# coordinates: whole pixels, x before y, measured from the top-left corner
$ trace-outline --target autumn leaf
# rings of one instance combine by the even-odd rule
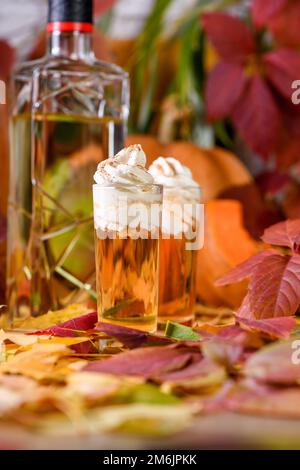
[[[240,135],[250,147],[263,156],[268,157],[270,152],[275,149],[278,139],[278,135],[280,130],[281,120],[278,108],[274,98],[264,79],[258,75],[254,75],[248,78],[248,83],[239,99],[236,103],[232,113],[232,119],[234,124]]]
[[[246,277],[250,277],[248,292],[238,312],[238,316],[255,319],[290,316],[295,314],[300,303],[300,253],[298,255],[300,234],[299,227],[299,220],[286,221],[276,224],[265,230],[262,238],[264,242],[271,244],[282,246],[287,246],[295,251],[291,255],[282,253],[276,250],[268,249],[250,258],[236,267],[216,282],[217,285],[224,285],[240,281]]]
[[[256,318],[264,318],[288,316],[295,314],[299,305],[300,297],[300,255],[294,254],[291,256],[278,253],[267,257],[261,261],[254,271],[249,284],[249,292],[250,308]]]
[[[274,225],[265,230],[262,239],[265,243],[268,243],[273,245],[284,246],[291,248],[293,250],[297,251],[300,244],[300,219],[293,220],[287,220]]]
[[[208,357],[215,362],[222,365],[226,367],[227,370],[232,371],[233,369],[242,359],[244,349],[243,344],[239,343],[239,342],[223,339],[219,337],[203,343],[203,352],[206,357]]]
[[[97,312],[94,311],[71,319],[66,321],[42,330],[35,331],[29,334],[38,335],[51,335],[65,337],[82,336],[82,332],[93,329],[98,319]]]
[[[163,346],[139,348],[124,352],[105,360],[98,361],[90,363],[83,369],[84,371],[106,373],[120,375],[127,375],[140,376],[147,379],[152,378],[158,379],[159,376],[166,373],[182,369],[191,363],[201,359],[201,354],[199,349],[190,348],[185,346],[175,345]]]
[[[229,116],[233,108],[240,96],[246,85],[247,81],[246,75],[244,73],[242,68],[239,64],[220,62],[215,67],[208,75],[205,91],[206,110],[208,118],[212,120],[219,119]]]
[[[36,317],[29,317],[25,319],[14,319],[14,327],[23,330],[34,331],[46,329],[80,316],[89,312],[90,310],[86,306],[78,304],[70,304],[69,306],[63,309],[55,311],[51,311],[46,314]]]
[[[233,61],[244,63],[246,57],[255,52],[255,45],[252,33],[248,27],[239,19],[227,14],[214,12],[202,15],[201,20],[205,31],[209,39],[215,48],[218,54],[224,59],[228,59],[232,62]]]
[[[238,265],[216,281],[215,284],[217,286],[224,286],[232,283],[236,283],[241,281],[252,275],[254,270],[260,262],[264,259],[277,253],[277,251],[270,249],[261,252],[249,258],[243,262]]]
[[[271,384],[284,385],[292,385],[300,383],[300,364],[294,364],[292,360],[292,356],[294,349],[292,348],[293,340],[280,342],[272,344],[253,354],[247,361],[244,367],[243,372],[244,375],[257,381]]]
[[[281,317],[262,319],[259,320],[250,318],[242,317],[237,316],[236,320],[239,325],[246,330],[266,336],[272,339],[283,338],[285,339],[289,337],[292,331],[296,327],[296,322],[295,317]]]
[[[170,338],[182,341],[198,341],[202,338],[201,337],[197,332],[195,332],[193,328],[172,321],[168,321],[166,327],[165,331],[165,335],[169,338]]]
[[[286,5],[288,0],[253,0],[251,8],[252,16],[255,25],[259,28],[266,25],[271,18],[282,11],[282,10]]]
[[[287,418],[300,418],[300,387],[284,388],[258,385],[257,383],[253,382],[249,384],[249,381],[244,381],[229,390],[224,395],[220,397],[219,402],[215,400],[218,410],[222,410],[226,409],[233,412],[261,416],[265,416]],[[208,403],[213,410],[214,400],[209,400],[213,403]]]
[[[14,356],[7,362],[0,363],[0,373],[21,374],[25,376],[40,380],[48,378],[53,375],[54,368],[57,363],[58,359],[71,353],[71,350],[62,344],[55,344],[48,343],[44,344],[38,343],[33,345],[31,349],[19,353]]]
[[[300,52],[285,48],[285,49],[282,48],[264,55],[263,62],[268,79],[276,89],[280,93],[290,101],[293,91],[292,84],[300,74]]]
[[[205,391],[219,387],[226,380],[227,376],[225,368],[216,361],[208,357],[205,357],[193,363],[182,369],[164,373],[158,376],[159,383],[162,383],[162,390],[169,392],[173,391],[196,392]]]
[[[139,330],[118,325],[111,324],[106,322],[98,322],[94,330],[108,335],[118,340],[125,346],[129,348],[134,348],[147,345],[151,345],[168,344],[172,342],[171,340],[165,337],[152,334]]]
[[[300,7],[299,0],[286,0],[284,8],[277,14],[272,16],[268,22],[268,26],[277,43],[283,46],[288,47],[294,48],[300,46]]]

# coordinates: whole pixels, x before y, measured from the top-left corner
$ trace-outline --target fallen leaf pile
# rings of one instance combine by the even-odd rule
[[[0,331],[0,424],[13,424],[26,429],[33,433],[63,435],[78,434],[82,435],[103,432],[121,432],[151,435],[170,435],[188,427],[196,416],[225,412],[246,413],[294,418],[300,418],[300,366],[295,345],[300,349],[300,335],[294,317],[253,320],[226,315],[223,319],[198,320],[193,329],[170,321],[164,334],[150,334],[136,330],[97,321],[97,315],[81,306],[72,306],[66,309],[19,323],[13,332]]]

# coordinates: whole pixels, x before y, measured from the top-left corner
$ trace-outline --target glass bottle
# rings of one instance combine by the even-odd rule
[[[9,321],[31,315],[37,316],[50,310],[62,308],[71,303],[84,302],[95,299],[94,279],[93,210],[91,187],[92,177],[98,162],[113,155],[123,147],[129,108],[128,74],[117,66],[96,60],[92,49],[93,13],[93,0],[49,0],[48,49],[45,57],[37,61],[26,63],[15,72],[13,82],[13,104],[11,116],[11,133],[10,183],[8,217],[8,246],[7,293]]]

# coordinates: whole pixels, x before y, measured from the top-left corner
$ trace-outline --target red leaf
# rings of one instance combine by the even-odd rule
[[[297,246],[300,245],[300,219],[293,220],[287,220],[274,225],[265,230],[262,239],[265,243],[268,243],[273,245],[284,246],[288,247],[297,251]]]
[[[236,61],[243,63],[249,55],[255,52],[255,42],[251,31],[241,20],[225,13],[207,13],[202,16],[203,27],[209,39],[219,54],[222,58],[231,62]]]
[[[220,62],[216,66],[209,74],[208,76],[205,93],[205,98],[208,118],[212,120],[224,118],[230,114],[234,105],[240,96],[247,82],[246,76],[244,74],[241,65],[232,63]]]
[[[256,179],[258,185],[263,194],[267,197],[273,197],[281,193],[285,190],[288,185],[290,181],[290,176],[286,173],[281,173],[277,171],[265,171],[259,175]]]
[[[267,76],[270,81],[277,90],[285,97],[290,100],[293,92],[292,84],[300,74],[300,55],[298,51],[294,51],[290,49],[280,49],[273,52],[263,55],[263,60]]]
[[[94,14],[97,18],[97,16],[101,16],[103,14],[113,6],[116,2],[116,0],[94,0]]]
[[[73,337],[80,336],[82,332],[88,330],[93,329],[97,321],[97,312],[91,312],[53,326],[46,329],[32,332],[29,334],[40,335],[50,335],[64,337]]]
[[[0,58],[1,56],[0,65],[0,79],[7,80],[9,77],[15,61],[16,55],[15,49],[10,46],[5,40],[0,40]]]
[[[208,357],[202,358],[199,356],[197,361],[193,362],[186,367],[182,369],[165,373],[161,375],[157,378],[158,382],[168,382],[168,385],[173,384],[171,385],[180,387],[182,384],[183,388],[187,380],[186,386],[189,386],[188,382],[195,378],[201,385],[201,380],[203,380],[203,385],[219,385],[225,378],[224,368],[219,365]]]
[[[202,356],[200,352],[193,348],[189,348],[177,345],[164,346],[140,348],[134,349],[130,351],[121,353],[108,359],[99,361],[93,362],[84,367],[83,371],[88,371],[121,375],[129,375],[145,377],[147,379],[156,377],[169,372],[180,370],[196,360],[200,360]]]
[[[245,261],[241,263],[227,273],[215,282],[215,286],[224,286],[230,284],[239,282],[246,278],[251,276],[254,270],[261,261],[267,257],[277,253],[275,250],[270,249],[261,252],[251,257]]]
[[[70,348],[71,349],[77,353],[80,354],[96,354],[100,351],[98,349],[92,341],[84,341],[79,343],[71,345]]]
[[[116,325],[108,323],[100,322],[95,327],[95,331],[99,331],[115,338],[119,341],[125,346],[129,348],[134,348],[139,347],[143,345],[152,345],[169,344],[173,342],[170,338],[155,335],[139,330]]]
[[[271,318],[259,320],[242,317],[237,317],[236,319],[239,325],[244,328],[248,331],[261,333],[273,339],[280,338],[288,338],[296,325],[296,321],[294,317],[283,317]]]
[[[268,156],[275,146],[277,142],[280,129],[280,114],[272,94],[264,80],[259,75],[254,75],[248,79],[248,83],[243,93],[234,108],[232,115],[232,119],[234,124],[241,136],[249,146],[263,156]]]
[[[238,341],[227,340],[218,338],[207,341],[203,343],[203,351],[204,355],[212,360],[217,363],[225,366],[228,370],[232,370],[242,359],[243,351],[243,344]],[[236,336],[232,339],[236,340]]]
[[[273,384],[288,385],[299,384],[300,380],[300,364],[293,364],[292,357],[294,350],[292,340],[284,342],[279,342],[264,348],[261,350],[253,354],[247,361],[243,371],[246,376],[259,381]]]
[[[252,312],[251,310],[250,303],[250,299],[249,292],[248,292],[243,301],[237,313],[238,318],[242,318],[255,319],[255,317]]]
[[[300,255],[294,253],[292,256],[284,255],[278,252],[264,258],[255,269],[249,284],[249,293],[250,309],[254,317],[258,319],[276,317],[290,316],[295,314],[300,302]]]
[[[278,14],[274,15],[268,22],[268,27],[271,31],[276,40],[277,43],[283,46],[290,47],[296,47],[300,45],[300,5],[299,0],[286,0],[286,5],[284,9]]]
[[[259,28],[267,24],[270,19],[277,14],[284,8],[288,1],[289,0],[253,0],[252,5],[252,15],[254,24]]]
[[[226,409],[230,411],[255,415],[264,415],[273,417],[300,418],[300,391],[299,387],[286,388],[272,387],[260,384],[254,381],[250,386],[247,379],[234,388],[233,387],[219,397],[219,401],[211,399],[206,405],[208,410],[213,409],[218,411]],[[287,428],[289,426],[289,422],[285,420]]]

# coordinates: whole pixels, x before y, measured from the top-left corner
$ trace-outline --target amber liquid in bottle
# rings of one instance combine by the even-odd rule
[[[7,292],[9,311],[9,322],[30,315],[39,315],[51,310],[62,308],[73,302],[91,302],[96,300],[95,283],[95,266],[93,228],[93,207],[91,185],[98,161],[113,155],[124,146],[124,142],[128,109],[128,83],[127,74],[114,65],[98,62],[93,55],[91,32],[86,31],[86,17],[84,17],[84,30],[80,30],[80,20],[74,19],[74,32],[60,29],[65,23],[62,15],[61,23],[55,18],[55,27],[49,34],[47,55],[38,62],[25,64],[15,75],[14,82],[15,97],[11,121],[11,150],[9,207]],[[50,0],[50,11],[54,4],[56,15],[63,2],[59,0]],[[61,10],[64,16],[70,7],[69,15],[73,14],[73,4],[81,2],[66,2],[67,7]],[[87,1],[84,5],[92,6],[92,2]]]

